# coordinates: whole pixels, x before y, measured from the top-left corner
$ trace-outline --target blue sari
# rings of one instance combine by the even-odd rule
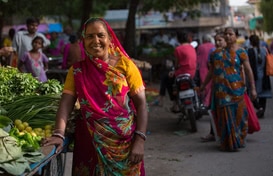
[[[214,111],[217,130],[217,133],[220,139],[220,149],[226,151],[233,151],[245,146],[245,138],[247,134],[248,126],[248,114],[245,102],[244,101],[245,86],[244,81],[242,75],[241,68],[242,62],[248,59],[247,54],[244,49],[239,49],[235,51],[228,48],[224,49],[219,49],[215,50],[211,57],[211,63],[214,69],[213,72],[213,93]]]

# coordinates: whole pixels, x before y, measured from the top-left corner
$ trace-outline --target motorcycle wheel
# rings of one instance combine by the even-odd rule
[[[197,132],[196,118],[195,117],[194,113],[192,109],[188,109],[187,112],[188,118],[190,121],[191,128],[191,132]]]

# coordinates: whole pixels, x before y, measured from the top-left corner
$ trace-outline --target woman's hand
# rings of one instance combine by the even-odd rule
[[[203,92],[205,88],[203,84],[202,84],[199,89],[199,92]]]
[[[255,88],[252,88],[251,91],[251,98],[253,102],[257,97],[257,93]]]
[[[144,158],[144,142],[145,142],[142,138],[137,135],[136,135],[133,143],[131,152],[129,156],[129,160],[131,164],[139,164]]]
[[[13,51],[13,48],[11,47],[4,47],[0,49],[0,56],[8,57]]]
[[[55,145],[56,147],[56,153],[59,153],[62,149],[64,140],[59,137],[55,136],[53,136],[51,137],[42,139],[41,145],[44,146]]]

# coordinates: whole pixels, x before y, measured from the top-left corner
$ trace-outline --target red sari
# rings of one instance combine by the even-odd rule
[[[68,75],[71,79],[67,79],[66,84],[69,80],[74,85],[76,95],[80,103],[81,109],[81,117],[77,118],[75,132],[75,141],[73,155],[73,175],[86,176],[104,176],[113,175],[120,176],[126,175],[130,176],[145,175],[143,162],[135,165],[129,163],[129,156],[134,138],[134,132],[136,127],[135,110],[130,97],[135,94],[144,89],[143,82],[139,70],[129,57],[118,47],[120,45],[116,45],[109,53],[114,53],[119,59],[115,67],[109,65],[100,59],[94,58],[86,53],[86,58],[82,61],[74,64]]]

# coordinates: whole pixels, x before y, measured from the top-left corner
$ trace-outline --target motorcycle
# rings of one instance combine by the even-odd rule
[[[198,115],[201,107],[200,104],[199,98],[196,89],[196,85],[194,81],[190,76],[190,74],[180,74],[182,75],[178,75],[175,79],[174,89],[174,93],[177,97],[178,106],[179,106],[181,114],[180,113],[179,124],[182,120],[184,121],[189,120],[190,122],[191,128],[191,132],[197,132],[196,115]]]

